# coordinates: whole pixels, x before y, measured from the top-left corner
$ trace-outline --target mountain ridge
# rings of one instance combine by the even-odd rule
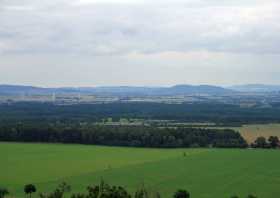
[[[76,93],[87,94],[100,94],[123,95],[172,95],[195,94],[207,94],[211,95],[222,94],[229,94],[235,92],[235,91],[225,88],[217,86],[209,85],[188,85],[184,84],[176,85],[169,87],[156,87],[134,86],[114,86],[92,87],[67,87],[51,88],[47,88],[34,86],[14,85],[10,85],[6,84],[4,85],[0,85],[0,94],[32,94],[50,94],[55,93],[72,94]]]
[[[276,85],[262,84],[245,84],[243,85],[235,85],[227,88],[237,91],[242,92],[279,92],[280,90],[280,85]]]

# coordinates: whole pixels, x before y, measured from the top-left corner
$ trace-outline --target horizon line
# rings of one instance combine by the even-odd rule
[[[276,84],[260,83],[247,83],[241,84],[243,83],[237,84],[226,85],[216,84],[210,84],[204,83],[200,84],[184,83],[168,85],[151,85],[153,86],[145,85],[100,85],[92,86],[94,85],[84,86],[47,86],[31,84],[10,83],[9,83],[0,83],[0,86],[19,86],[26,87],[43,88],[47,88],[45,89],[51,88],[55,89],[64,88],[77,88],[75,89],[84,88],[114,88],[118,87],[145,88],[168,88],[176,86],[212,86],[225,88],[237,86],[253,86],[251,85],[260,86],[280,86],[280,84]]]

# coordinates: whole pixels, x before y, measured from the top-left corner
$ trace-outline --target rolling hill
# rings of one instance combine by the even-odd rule
[[[40,95],[50,94],[54,93],[71,94],[77,93],[86,94],[114,95],[136,95],[134,96],[143,95],[191,95],[198,94],[217,95],[230,94],[235,92],[235,91],[228,89],[216,86],[208,85],[197,85],[199,86],[191,85],[178,85],[170,87],[140,87],[126,86],[104,87],[81,87],[77,88],[73,87],[51,88],[46,88],[30,86],[10,85],[0,85],[0,95],[17,95],[21,94]]]
[[[270,92],[280,92],[280,85],[272,85],[256,84],[248,84],[246,85],[238,85],[229,87],[229,89],[230,89],[241,92],[261,92],[265,93]]]

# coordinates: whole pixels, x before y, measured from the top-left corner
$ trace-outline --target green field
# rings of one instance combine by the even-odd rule
[[[13,196],[19,197],[23,197],[23,185],[29,183],[35,183],[39,192],[45,192],[54,189],[56,185],[63,181],[68,183],[73,187],[73,192],[78,191],[83,191],[87,185],[98,183],[101,178],[110,183],[115,184],[122,185],[132,192],[143,183],[151,190],[160,192],[163,197],[170,197],[174,191],[181,187],[190,191],[193,198],[229,198],[231,195],[236,194],[242,197],[250,193],[256,194],[260,198],[276,198],[280,193],[280,151],[276,150],[264,150],[214,149],[151,149],[129,148],[94,146],[47,144],[31,144],[9,143],[0,143],[0,186],[5,186],[11,191]],[[185,158],[182,152],[187,152]]]

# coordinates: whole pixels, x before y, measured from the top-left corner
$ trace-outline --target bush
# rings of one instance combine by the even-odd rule
[[[190,198],[190,193],[188,191],[184,190],[179,190],[176,192],[175,193],[173,197],[176,198]]]

